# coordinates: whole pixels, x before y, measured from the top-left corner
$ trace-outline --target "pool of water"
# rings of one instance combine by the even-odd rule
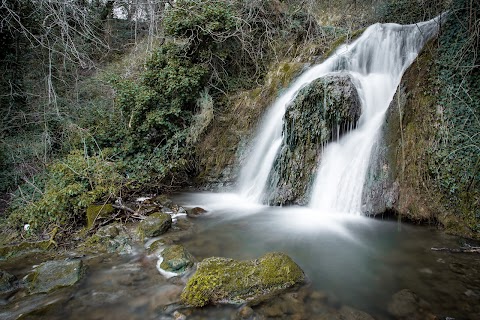
[[[394,294],[403,289],[411,290],[424,300],[429,311],[440,319],[480,319],[480,255],[431,251],[432,247],[457,247],[467,244],[466,240],[446,234],[433,228],[390,221],[320,214],[304,208],[274,208],[250,204],[231,195],[183,194],[174,197],[178,203],[185,206],[202,206],[209,212],[198,218],[181,218],[174,230],[166,234],[171,241],[183,243],[199,262],[206,257],[218,256],[240,259],[253,259],[272,251],[285,252],[297,262],[307,275],[308,284],[293,296],[285,296],[269,303],[254,307],[253,319],[277,318],[290,319],[331,319],[328,315],[347,306],[367,312],[376,319],[394,319],[387,309]],[[155,268],[156,260],[139,245],[134,254],[118,256],[114,255],[83,256],[74,251],[59,254],[56,258],[82,259],[87,267],[86,277],[74,287],[61,289],[51,294],[26,295],[22,290],[0,298],[0,319],[171,319],[180,317],[179,312],[191,319],[232,319],[238,315],[238,307],[210,307],[199,310],[184,309],[179,303],[179,296],[187,277],[164,279]],[[0,268],[14,274],[19,278],[27,274],[36,263],[53,258],[37,255],[0,262]],[[285,303],[290,299],[296,303]]]

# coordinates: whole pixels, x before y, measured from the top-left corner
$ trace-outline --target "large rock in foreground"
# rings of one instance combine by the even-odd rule
[[[42,263],[35,269],[33,273],[29,274],[26,279],[28,289],[31,294],[40,293],[47,293],[56,289],[63,287],[71,286],[78,282],[83,277],[83,266],[81,260],[76,260],[68,261],[61,260],[57,261],[50,261]]]
[[[197,307],[201,307],[208,304],[242,304],[247,302],[255,304],[274,296],[284,290],[297,284],[303,283],[305,278],[303,271],[290,257],[282,253],[268,253],[259,259],[244,261],[216,257],[208,258],[199,263],[197,271],[188,282],[182,294],[182,300],[185,304]]]
[[[337,139],[350,129],[355,126],[361,114],[361,102],[357,91],[349,75],[344,73],[339,73],[325,76],[314,81],[301,90],[291,104],[287,107],[283,127],[284,138],[278,155],[274,163],[274,169],[269,178],[270,191],[266,198],[267,203],[274,205],[295,204],[305,205],[308,201],[309,189],[313,182],[323,147],[329,142]]]

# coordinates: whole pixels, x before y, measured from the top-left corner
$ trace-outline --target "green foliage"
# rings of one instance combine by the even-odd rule
[[[207,45],[211,43],[214,37],[234,31],[237,21],[235,9],[232,2],[221,0],[196,0],[192,1],[188,0],[180,0],[176,2],[176,10],[170,10],[166,16],[164,22],[165,32],[169,35],[174,37],[189,38],[198,43],[205,42]]]
[[[447,0],[388,0],[378,5],[377,14],[381,22],[389,22],[403,24],[411,24],[432,19],[445,11],[449,1]]]
[[[438,91],[431,93],[437,96],[437,109],[443,121],[439,127],[436,138],[438,142],[431,151],[432,159],[430,166],[431,174],[445,195],[445,202],[448,209],[466,222],[473,231],[480,233],[480,141],[479,137],[480,127],[480,70],[478,66],[480,62],[480,46],[478,28],[472,27],[479,24],[480,10],[479,6],[471,6],[471,1],[457,0],[453,4],[447,21],[442,28],[442,32],[439,38],[439,53],[437,71],[433,80]],[[477,21],[471,21],[472,17],[477,17]]]
[[[34,231],[41,231],[48,228],[52,224],[64,226],[68,223],[81,224],[85,223],[85,208],[96,201],[113,199],[121,189],[124,179],[119,173],[120,169],[120,164],[108,160],[108,150],[104,150],[101,154],[90,156],[79,150],[74,150],[68,156],[49,165],[44,180],[44,191],[37,187],[38,195],[33,199],[28,199],[22,195],[22,187],[17,192],[16,197],[10,209],[12,211],[8,219],[14,227],[20,227],[28,223]]]

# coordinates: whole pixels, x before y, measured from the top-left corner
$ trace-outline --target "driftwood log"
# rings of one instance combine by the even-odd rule
[[[446,251],[452,253],[480,253],[480,247],[476,247],[467,245],[459,248],[455,248],[437,247],[432,247],[431,250],[436,251]]]

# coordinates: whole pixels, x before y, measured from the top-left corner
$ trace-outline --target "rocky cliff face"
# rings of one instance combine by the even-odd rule
[[[387,112],[382,134],[378,140],[371,161],[363,196],[364,209],[367,214],[372,215],[382,214],[387,211],[393,211],[408,219],[416,221],[434,220],[439,213],[443,211],[433,188],[429,179],[428,162],[430,146],[434,143],[435,131],[438,125],[440,116],[437,112],[435,101],[429,89],[429,77],[433,67],[432,51],[433,46],[430,44],[404,74],[402,81]]]
[[[321,155],[322,150],[326,143],[337,139],[354,126],[360,117],[361,111],[360,99],[351,78],[346,74],[341,73],[327,76],[316,80],[301,90],[297,96],[287,108],[283,128],[284,139],[279,154],[276,158],[272,172],[269,178],[269,186],[266,201],[273,205],[298,204],[306,204]]]
[[[436,133],[445,123],[444,116],[435,94],[438,90],[434,85],[431,79],[435,67],[436,41],[426,46],[423,52],[404,74],[401,84],[387,112],[382,134],[378,140],[371,161],[363,196],[364,210],[368,215],[378,215],[390,211],[408,220],[421,221],[439,222],[450,232],[470,237],[477,237],[459,214],[462,204],[449,202],[448,197],[440,187],[434,171],[435,146],[439,143]]]

